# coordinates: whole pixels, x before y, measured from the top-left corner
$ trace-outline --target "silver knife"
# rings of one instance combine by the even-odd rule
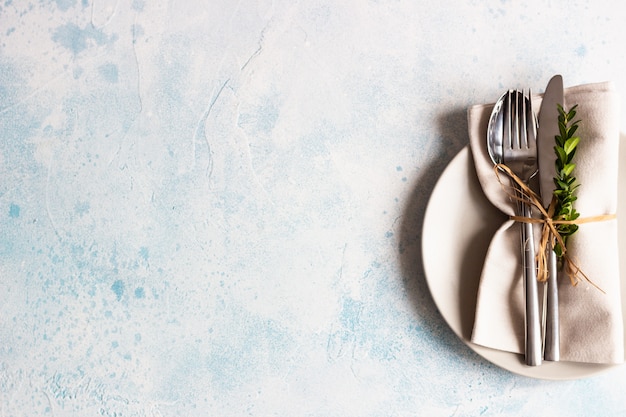
[[[549,82],[545,91],[538,118],[539,127],[537,139],[538,153],[540,190],[543,205],[547,208],[550,203],[554,189],[555,163],[556,156],[554,152],[555,136],[559,134],[558,121],[558,111],[557,104],[563,105],[563,81],[561,75],[555,75]],[[552,249],[548,247],[548,274],[546,307],[545,311],[546,319],[545,326],[544,357],[545,361],[560,361],[560,337],[558,303],[557,270],[556,255]]]

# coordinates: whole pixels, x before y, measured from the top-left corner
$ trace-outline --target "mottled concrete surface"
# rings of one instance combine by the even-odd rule
[[[496,416],[624,416],[624,367],[580,381],[552,382],[518,377],[483,360],[458,339],[442,319],[427,289],[420,254],[422,219],[429,195],[444,167],[467,142],[465,111],[470,104],[494,101],[504,87],[530,87],[541,92],[553,73],[563,73],[566,85],[613,80],[626,101],[625,9],[612,1],[340,1],[226,0],[192,1],[3,0],[0,11],[0,416]]]

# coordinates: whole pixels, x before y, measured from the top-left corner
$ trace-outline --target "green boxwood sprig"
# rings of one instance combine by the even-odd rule
[[[555,136],[555,140],[556,144],[554,148],[557,157],[555,162],[556,174],[554,178],[555,190],[552,192],[556,200],[555,210],[553,218],[556,220],[564,220],[569,221],[576,220],[580,214],[575,210],[574,203],[577,198],[574,192],[580,186],[573,174],[575,167],[573,161],[580,138],[575,135],[579,126],[580,120],[574,121],[577,105],[573,106],[568,112],[561,105],[557,105],[559,113],[558,119],[559,131],[559,135]],[[564,242],[579,229],[577,224],[557,224],[556,228]],[[564,252],[562,247],[557,243],[554,248],[557,256],[561,257]]]

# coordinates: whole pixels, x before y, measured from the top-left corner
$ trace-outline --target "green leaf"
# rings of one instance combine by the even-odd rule
[[[559,188],[564,189],[568,189],[569,187],[569,185],[565,182],[559,179],[557,179],[556,182],[556,184]]]
[[[568,130],[567,128],[567,136],[569,137],[573,137],[578,128],[578,124],[572,124]]]
[[[563,147],[566,154],[569,154],[574,151],[580,140],[580,138],[578,137],[570,137],[572,138],[567,139]]]
[[[557,256],[557,257],[561,257],[563,254],[562,249],[560,244],[556,244],[554,247],[554,250]]]
[[[576,153],[576,149],[578,148],[574,148],[568,155],[566,161],[566,163],[570,163],[573,159]]]
[[[558,157],[558,160],[561,161],[565,161],[567,158],[567,154],[563,148],[559,147],[555,147],[555,151]]]
[[[563,176],[570,176],[574,169],[576,165],[575,164],[569,163],[570,164],[566,164],[561,171]]]

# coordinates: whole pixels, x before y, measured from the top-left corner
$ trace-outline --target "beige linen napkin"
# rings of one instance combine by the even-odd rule
[[[613,364],[624,362],[624,344],[617,239],[617,219],[580,225],[578,232],[568,240],[568,253],[587,276],[606,293],[601,292],[585,281],[574,287],[563,273],[559,277],[559,306],[561,329],[561,361]],[[565,90],[565,109],[578,104],[577,119],[581,119],[578,134],[581,138],[574,161],[576,165],[575,176],[580,184],[577,194],[576,208],[582,217],[615,213],[617,208],[617,187],[619,132],[619,97],[609,82],[576,86]],[[508,219],[492,237],[480,279],[472,342],[491,348],[518,353],[524,352],[524,316],[519,225]],[[472,106],[468,111],[470,146],[481,186],[488,199],[505,214],[514,215],[514,203],[509,199],[495,175],[486,147],[486,130],[493,104]],[[536,112],[540,109],[541,97],[533,97],[533,105]]]

